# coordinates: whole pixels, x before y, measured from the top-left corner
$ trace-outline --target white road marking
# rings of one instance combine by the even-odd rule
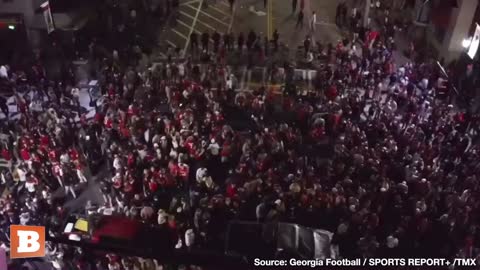
[[[218,30],[218,29],[200,20],[198,20],[198,22],[211,29],[214,31],[216,31],[221,34],[223,34],[223,32],[219,31]]]
[[[213,6],[209,6],[209,8],[210,8],[217,11],[218,12],[223,14],[224,15],[225,15],[229,17],[231,14],[226,12],[226,11],[220,9]]]
[[[177,22],[181,24],[190,30],[192,27],[186,23],[180,20],[177,20]],[[199,31],[195,30],[195,32],[200,33]]]
[[[183,34],[172,28],[172,31],[181,37],[188,40],[188,37]]]
[[[203,21],[198,20],[198,18],[196,19],[187,13],[183,11],[180,11],[181,15],[182,13],[183,15],[188,17],[199,23],[200,23],[213,30],[215,30],[217,29],[211,26],[206,23],[202,22]],[[193,24],[192,28],[196,27],[195,26],[195,24]]]
[[[228,27],[228,24],[227,24],[221,20],[220,20],[217,18],[211,15],[210,14],[200,10],[200,14],[201,13],[206,16],[211,18],[211,19],[215,20],[220,23]],[[193,9],[196,9],[192,6],[190,5],[186,5],[189,7]]]
[[[181,10],[179,11],[181,15],[182,13],[183,15],[188,17],[192,19],[192,20],[196,20],[194,19],[196,18],[187,13]]]
[[[197,18],[196,21],[196,22],[201,24],[214,31],[216,31],[223,35],[223,32],[219,31],[218,30],[216,27],[212,26],[209,24],[205,22],[204,22]],[[179,13],[193,20],[195,20],[195,18],[191,15],[184,11],[180,10]],[[229,27],[230,30],[233,23],[233,16],[230,24]],[[196,32],[199,33],[200,33],[199,31],[195,29]],[[195,23],[192,27],[194,28],[195,27]],[[190,6],[188,6],[191,8],[194,8]]]
[[[203,0],[200,0],[200,2],[197,10],[196,13],[194,20],[190,29],[190,33],[188,35],[183,52],[182,51],[182,56],[184,57],[186,53],[190,41],[190,37],[192,33],[194,30],[194,28],[198,19],[199,14],[201,9],[203,5]],[[191,5],[186,5],[189,6]]]
[[[230,33],[232,29],[233,24],[235,16],[236,8],[237,5],[235,3],[232,10],[231,18],[227,33]]]
[[[167,44],[168,42],[170,46],[171,45],[173,47],[177,47],[177,45],[169,40],[166,40]]]
[[[207,27],[214,31],[217,30],[216,28],[202,21],[197,18],[196,21],[198,23],[202,24]],[[193,20],[194,20],[196,19],[189,14],[183,11],[180,11],[180,13],[192,19]],[[195,27],[195,23],[192,27],[194,28]],[[219,32],[219,33],[223,34],[220,32]]]
[[[199,3],[201,1],[199,0],[193,0],[191,1],[190,1],[180,4],[181,6],[188,5],[195,3]]]

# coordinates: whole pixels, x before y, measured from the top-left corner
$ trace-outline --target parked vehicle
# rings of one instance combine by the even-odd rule
[[[313,259],[336,258],[336,252],[331,247],[331,242],[333,235],[330,231],[305,227],[290,223],[268,223],[246,222],[238,221],[230,223],[227,232],[225,247],[225,251],[229,254],[241,255],[246,257],[249,262],[255,258],[273,259],[286,258]]]

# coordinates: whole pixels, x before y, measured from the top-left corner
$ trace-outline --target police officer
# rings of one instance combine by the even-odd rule
[[[190,36],[190,42],[191,48],[191,52],[195,54],[198,52],[198,36],[195,32],[194,30]]]
[[[215,31],[212,36],[214,49],[214,52],[217,53],[219,48],[221,36],[220,35],[217,31]]]

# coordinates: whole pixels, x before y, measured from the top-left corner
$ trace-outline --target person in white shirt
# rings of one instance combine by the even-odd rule
[[[181,62],[178,66],[178,72],[181,79],[183,79],[185,76],[185,65],[182,63]]]
[[[69,153],[65,153],[60,156],[60,160],[62,164],[66,164],[70,162],[70,158],[68,154]]]
[[[229,76],[228,76],[226,80],[226,85],[227,89],[233,89],[233,74]]]
[[[310,27],[312,32],[314,33],[315,32],[315,28],[317,21],[317,16],[315,11],[313,11],[310,23]]]
[[[7,65],[4,65],[0,66],[0,78],[9,79],[8,73],[9,69],[9,66]]]
[[[185,244],[188,248],[189,247],[193,246],[195,239],[195,235],[193,230],[191,229],[187,229],[185,233]]]
[[[80,183],[87,183],[88,181],[84,174],[82,169],[80,167],[76,167],[76,171],[78,179],[79,179]]]
[[[116,154],[114,159],[113,161],[113,165],[114,169],[118,171],[121,170],[122,166],[121,160],[119,156]]]
[[[25,186],[28,192],[30,193],[34,193],[36,190],[36,183],[27,181],[25,184]]]
[[[18,167],[17,169],[17,173],[19,177],[19,180],[22,182],[26,182],[27,178],[26,177],[26,172],[24,168]]]
[[[214,156],[218,156],[220,151],[220,148],[219,144],[214,140],[216,139],[212,139],[211,142],[208,147],[207,150],[209,150],[212,155]]]
[[[26,212],[23,212],[20,216],[20,224],[23,225],[27,225],[30,220],[30,213]]]
[[[199,184],[200,183],[204,181],[204,178],[207,173],[207,168],[202,167],[198,169],[197,168],[196,175],[196,180]]]
[[[104,215],[113,215],[114,211],[115,213],[115,208],[109,203],[107,202],[106,204],[98,209],[97,212]]]

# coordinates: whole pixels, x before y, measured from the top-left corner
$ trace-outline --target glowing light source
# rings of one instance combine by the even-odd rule
[[[471,40],[470,45],[468,48],[468,52],[467,53],[471,59],[474,59],[478,50],[480,43],[480,25],[478,24],[476,24],[476,29],[474,35],[470,40]]]
[[[472,39],[470,38],[466,38],[468,39],[463,39],[462,42],[462,47],[466,48],[465,49],[469,48],[471,43],[472,43]]]

